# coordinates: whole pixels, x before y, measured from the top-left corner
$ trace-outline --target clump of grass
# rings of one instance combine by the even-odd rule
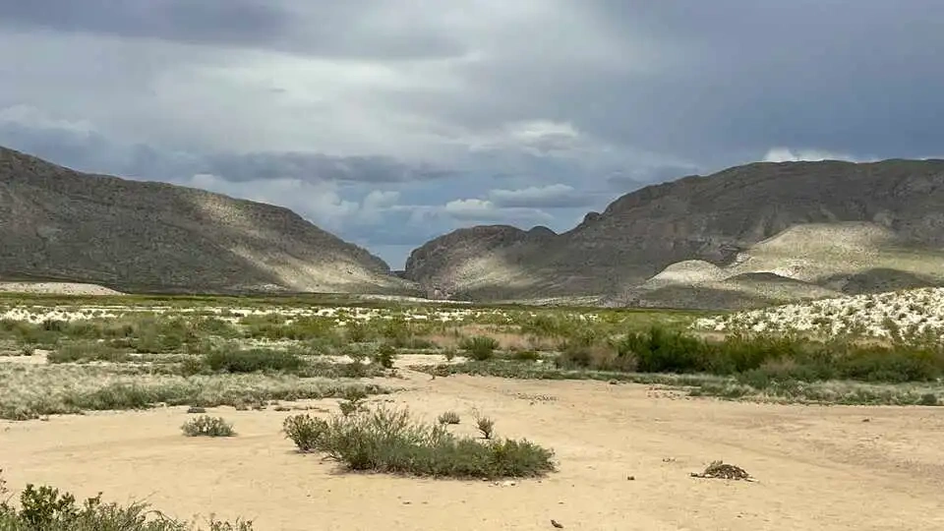
[[[464,338],[460,343],[460,348],[468,353],[469,357],[477,361],[484,361],[490,359],[494,356],[494,351],[499,348],[499,344],[497,340],[488,336],[475,336]]]
[[[477,430],[481,433],[483,438],[487,440],[491,439],[493,435],[494,431],[494,421],[488,417],[477,416],[476,417],[476,426]]]
[[[328,424],[325,420],[317,418],[313,418],[308,414],[300,414],[287,417],[283,422],[283,431],[286,435],[286,437],[292,440],[300,451],[305,452],[309,452],[318,448],[319,442],[323,436],[327,433],[328,428]]]
[[[204,360],[209,369],[215,372],[246,373],[265,371],[298,372],[303,366],[304,360],[291,352],[267,349],[217,349],[205,355]]]
[[[918,404],[926,406],[936,406],[940,405],[939,398],[933,393],[923,393],[919,399]]]
[[[541,358],[540,354],[534,350],[520,350],[512,353],[511,358],[516,361],[527,361],[531,362],[540,360]]]
[[[339,404],[339,408],[343,416],[348,416],[362,410],[364,406],[363,406],[362,401],[366,399],[368,395],[361,390],[353,388],[342,394],[343,400]]]
[[[281,400],[285,401],[339,397],[354,388],[369,394],[387,393],[387,389],[375,384],[345,383],[330,379],[312,378],[300,378],[294,375],[270,374],[197,375],[186,377],[175,375],[138,374],[120,366],[85,366],[63,365],[11,366],[15,364],[0,364],[0,419],[26,420],[54,414],[75,414],[85,411],[144,409],[157,405],[214,407],[224,405],[250,404],[270,400]]]
[[[443,425],[429,426],[413,420],[407,410],[391,410],[382,407],[350,416],[335,415],[328,420],[311,419],[304,415],[298,420],[286,421],[287,433],[304,433],[305,437],[297,437],[296,444],[303,451],[316,450],[354,470],[441,477],[476,478],[526,477],[541,476],[556,469],[552,461],[553,452],[526,440],[493,440],[481,442],[471,438],[455,436],[447,431]]]
[[[197,436],[216,437],[230,437],[236,435],[233,426],[221,417],[211,417],[208,415],[202,415],[189,420],[182,425],[181,429],[186,436],[193,437]]]
[[[102,361],[118,363],[123,362],[127,362],[130,358],[127,352],[110,346],[106,344],[93,341],[80,341],[78,342],[70,342],[60,346],[54,351],[47,354],[47,361],[50,363],[60,363]]]
[[[446,425],[456,425],[460,424],[461,420],[459,414],[453,411],[448,411],[443,413],[439,416],[437,420],[439,424]]]
[[[0,480],[0,529],[7,531],[187,531],[203,529],[171,518],[150,509],[146,503],[134,502],[126,506],[103,502],[101,493],[84,501],[81,505],[77,505],[75,495],[49,486],[27,485],[19,496],[19,509],[9,503],[2,478]],[[209,531],[252,531],[254,522],[239,520],[233,523],[212,518],[208,521]]]

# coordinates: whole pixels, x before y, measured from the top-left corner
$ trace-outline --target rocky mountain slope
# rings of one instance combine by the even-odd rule
[[[889,160],[875,163],[819,162],[757,163],[731,168],[709,176],[692,176],[642,189],[618,198],[601,214],[590,213],[580,225],[561,235],[501,229],[502,237],[496,237],[496,228],[464,229],[437,239],[414,251],[404,275],[431,289],[445,284],[460,297],[513,299],[596,295],[612,303],[669,306],[736,307],[830,295],[881,290],[890,286],[913,287],[944,284],[944,161]]]
[[[182,292],[300,291],[329,292],[405,292],[411,283],[392,275],[387,264],[365,250],[327,233],[285,208],[227,197],[219,194],[162,183],[133,181],[107,176],[83,174],[15,151],[0,147],[0,279],[33,279],[93,282],[120,290]]]

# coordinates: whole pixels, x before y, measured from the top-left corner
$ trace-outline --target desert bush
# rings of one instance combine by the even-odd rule
[[[342,394],[343,400],[339,402],[339,408],[343,416],[348,416],[357,412],[363,410],[363,406],[362,401],[367,398],[367,394],[361,390],[352,388],[349,391]]]
[[[494,421],[487,417],[483,417],[476,415],[476,426],[477,430],[481,433],[484,439],[491,439],[493,435],[494,431]]]
[[[920,396],[918,403],[919,405],[932,406],[936,406],[940,405],[939,398],[933,393],[925,393]]]
[[[647,333],[629,333],[617,345],[618,355],[622,357],[631,355],[635,357],[637,368],[643,372],[695,372],[704,368],[705,347],[703,342],[697,339],[678,332],[669,332],[660,327],[653,326]]]
[[[437,420],[439,424],[448,425],[455,425],[460,424],[461,420],[459,414],[453,411],[448,411],[443,413],[439,416]]]
[[[500,347],[497,340],[491,337],[485,336],[475,336],[473,337],[465,338],[460,342],[460,346],[464,351],[468,352],[470,358],[479,361],[487,360],[492,358],[496,349]]]
[[[129,360],[129,356],[127,352],[96,341],[81,341],[77,342],[69,342],[60,346],[54,351],[47,354],[47,362],[54,363],[87,362],[94,361],[125,362]]]
[[[287,372],[297,372],[304,366],[304,360],[292,353],[284,351],[265,349],[239,349],[235,350],[217,349],[205,355],[204,359],[207,366],[214,372],[249,373],[265,370]]]
[[[384,368],[389,369],[393,367],[396,354],[396,349],[392,344],[384,343],[379,347],[377,352],[373,355],[373,361]]]
[[[126,506],[102,502],[102,494],[86,499],[81,505],[77,505],[75,496],[52,487],[28,484],[19,496],[19,508],[15,508],[6,500],[0,501],[0,528],[4,531],[188,531],[196,529],[193,525],[172,519],[156,511],[150,510],[147,504],[134,502]],[[252,531],[253,522],[238,520],[234,523],[212,519],[208,521],[209,531]],[[0,477],[0,497],[5,497],[2,479]]]
[[[323,453],[352,470],[360,470],[434,477],[487,478],[539,476],[554,470],[553,452],[528,441],[502,440],[480,442],[467,437],[458,437],[448,432],[443,425],[429,426],[412,420],[407,410],[390,410],[383,407],[348,417],[336,415],[322,424],[306,420],[294,421],[321,433],[311,438],[313,449]]]
[[[27,322],[10,319],[2,319],[0,322],[0,339],[7,339],[15,341],[18,345],[47,346],[51,346],[56,344],[60,334],[54,330],[49,330],[41,324],[35,324]]]
[[[225,421],[222,417],[211,417],[207,415],[202,415],[189,420],[183,424],[181,428],[184,434],[190,437],[200,436],[215,437],[227,437],[236,436],[232,424]]]
[[[601,371],[622,371],[631,372],[636,370],[636,358],[633,352],[616,349],[606,344],[586,346],[578,343],[574,343],[567,346],[554,360],[556,367],[564,369],[585,369]]]
[[[244,328],[244,337],[256,339],[308,341],[322,339],[326,339],[336,345],[340,345],[343,339],[338,332],[334,320],[330,318],[315,316],[295,317],[291,321],[283,315],[273,314],[246,316],[240,322]]]
[[[287,417],[283,422],[283,431],[289,439],[293,441],[300,451],[307,452],[317,449],[321,438],[327,433],[328,425],[324,419],[314,418],[307,414],[300,414]]]

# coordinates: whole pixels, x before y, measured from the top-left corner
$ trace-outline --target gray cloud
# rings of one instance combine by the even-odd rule
[[[594,195],[583,191],[579,191],[568,185],[558,183],[545,186],[535,186],[514,190],[497,189],[489,191],[488,198],[496,206],[502,208],[516,207],[535,208],[563,208],[586,207],[592,205],[596,202]]]
[[[944,85],[944,39],[940,31],[944,2],[848,0],[627,2],[619,0],[481,0],[459,3],[408,3],[383,0],[128,0],[124,1],[0,0],[0,49],[17,51],[0,66],[0,143],[83,169],[211,186],[223,192],[289,204],[343,236],[393,251],[456,227],[480,222],[541,223],[565,231],[589,209],[600,210],[617,195],[651,183],[755,160],[835,157],[855,160],[936,155],[944,141],[944,103],[937,88]]]
[[[35,26],[59,31],[99,33],[131,38],[156,38],[187,42],[201,42],[231,44],[259,44],[271,41],[291,25],[290,13],[270,2],[260,2],[256,0],[122,0],[117,2],[110,0],[36,0],[32,1],[0,0],[0,24],[16,27]]]
[[[85,0],[79,2],[70,0],[0,0],[0,25],[15,28],[43,28],[56,31],[89,33],[129,38],[159,39],[181,43],[238,46],[328,57],[401,59],[447,57],[463,53],[462,47],[447,35],[413,17],[408,17],[398,6],[382,0],[311,1],[269,0]]]

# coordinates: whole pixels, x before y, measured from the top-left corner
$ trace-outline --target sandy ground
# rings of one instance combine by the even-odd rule
[[[53,418],[47,422],[0,423],[0,463],[10,484],[51,483],[87,496],[101,490],[109,500],[144,499],[178,518],[214,512],[221,518],[253,517],[259,530],[546,530],[553,518],[571,530],[794,530],[798,529],[915,530],[944,529],[944,446],[940,445],[944,422],[944,409],[798,406],[776,406],[684,398],[643,386],[571,381],[548,382],[466,377],[435,378],[409,372],[405,391],[373,400],[403,404],[430,420],[445,410],[457,410],[464,418],[458,430],[472,432],[471,415],[475,408],[495,419],[498,436],[525,437],[555,449],[561,470],[542,480],[526,480],[509,487],[482,481],[429,480],[345,473],[314,455],[299,455],[279,431],[286,412],[237,412],[230,408],[210,410],[234,422],[239,435],[231,439],[192,439],[181,436],[179,426],[188,417],[182,408]],[[739,465],[758,479],[755,483],[690,478],[714,458]]]

